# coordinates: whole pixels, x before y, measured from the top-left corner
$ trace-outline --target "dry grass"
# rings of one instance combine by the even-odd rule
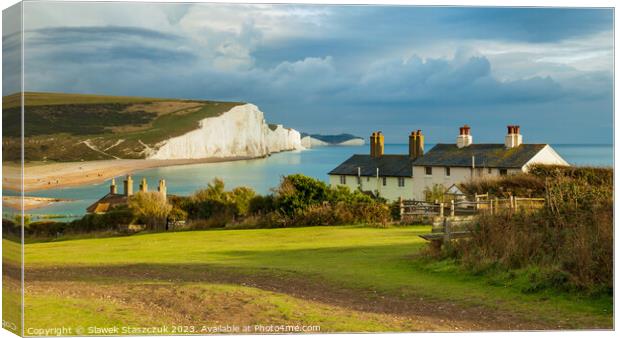
[[[483,271],[495,268],[514,271],[521,270],[527,272],[530,285],[524,288],[532,290],[548,288],[591,293],[611,293],[613,289],[613,186],[610,179],[612,171],[597,169],[598,175],[591,175],[592,169],[571,169],[543,168],[535,174],[497,180],[496,184],[519,181],[524,182],[544,182],[543,196],[547,199],[546,207],[535,212],[503,213],[496,215],[482,215],[476,225],[471,228],[473,235],[470,240],[461,241],[448,247],[445,252],[448,256],[455,257],[466,266],[475,271]]]

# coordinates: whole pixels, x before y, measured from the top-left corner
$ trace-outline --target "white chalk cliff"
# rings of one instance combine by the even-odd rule
[[[359,146],[365,144],[365,140],[361,138],[352,138],[348,140],[342,142],[336,143],[329,143],[324,141],[308,135],[302,138],[301,141],[302,146],[306,148],[310,148],[320,146]]]
[[[328,143],[312,137],[310,136],[306,136],[301,139],[301,143],[305,148],[309,148],[317,146],[327,146],[330,144]]]
[[[197,159],[213,157],[231,157],[236,156],[259,157],[277,152],[304,149],[301,143],[301,136],[298,131],[278,125],[272,130],[264,119],[264,114],[254,104],[244,104],[233,108],[217,117],[205,118],[199,122],[199,128],[177,137],[171,138],[158,144],[146,158],[153,159]]]
[[[360,146],[365,144],[365,140],[361,138],[354,138],[340,143],[337,145],[346,146]]]

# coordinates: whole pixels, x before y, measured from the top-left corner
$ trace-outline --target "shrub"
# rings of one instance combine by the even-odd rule
[[[33,222],[27,225],[25,229],[26,234],[30,236],[50,237],[54,237],[63,234],[68,226],[68,224],[63,222],[43,221],[39,222]]]
[[[329,188],[324,182],[299,174],[285,176],[282,180],[280,185],[275,191],[276,205],[279,210],[287,215],[292,216],[299,214],[306,210],[309,206],[316,205],[328,200],[329,194]]]
[[[156,192],[140,192],[129,197],[128,204],[129,208],[134,216],[141,220],[149,229],[156,230],[162,230],[166,223],[166,219],[172,208],[172,207],[160,193]]]
[[[607,178],[597,179],[577,169],[556,171],[545,167],[536,173],[536,179],[540,179],[539,175],[547,175],[544,180],[544,195],[547,201],[547,207],[534,212],[502,213],[494,215],[484,214],[480,216],[477,223],[471,227],[472,235],[470,239],[451,243],[444,249],[444,257],[454,258],[473,271],[485,271],[497,269],[505,269],[513,271],[525,271],[531,280],[530,286],[523,291],[532,292],[545,288],[553,288],[565,290],[579,290],[593,293],[603,291],[612,293],[613,287],[613,186]]]
[[[69,222],[66,228],[66,232],[73,232],[77,233],[97,231],[105,230],[112,231],[117,231],[133,222],[135,218],[131,210],[126,206],[118,206],[104,214],[89,214],[85,215],[80,219]]]
[[[251,215],[263,215],[275,211],[276,207],[275,199],[273,195],[265,195],[267,196],[260,195],[256,195],[250,200],[248,208],[248,213]]]
[[[189,199],[182,203],[180,207],[184,209],[191,220],[209,220],[209,227],[224,226],[228,223],[234,221],[239,217],[246,216],[250,210],[252,202],[256,195],[253,189],[245,187],[238,187],[230,191],[226,191],[224,183],[221,179],[216,178],[209,184],[207,188],[199,190],[192,195]]]
[[[461,183],[460,187],[464,193],[469,195],[490,193],[488,194],[499,197],[507,197],[511,195],[526,197],[544,197],[545,191],[545,181],[540,177],[524,173],[492,178],[481,178]]]
[[[14,239],[16,235],[19,239],[21,236],[21,226],[12,220],[4,218],[2,220],[2,232],[3,238],[7,238]]]
[[[427,187],[424,191],[424,194],[426,202],[433,202],[437,201],[440,202],[444,202],[444,196],[446,189],[442,184],[434,184],[431,188]]]

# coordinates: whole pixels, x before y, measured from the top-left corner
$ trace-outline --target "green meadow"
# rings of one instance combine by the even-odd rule
[[[487,277],[464,272],[450,262],[430,262],[420,253],[427,245],[418,235],[429,232],[431,227],[421,226],[378,228],[355,226],[246,230],[222,230],[143,234],[124,237],[73,240],[27,244],[25,249],[26,283],[25,308],[25,328],[44,328],[51,325],[82,326],[140,326],[179,325],[203,327],[210,325],[318,325],[321,332],[368,332],[385,331],[592,328],[612,328],[612,300],[610,296],[596,299],[552,292],[524,293],[518,286],[518,282],[492,280]],[[5,247],[17,245],[4,240]]]

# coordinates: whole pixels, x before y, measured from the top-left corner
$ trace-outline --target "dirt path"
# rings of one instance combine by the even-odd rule
[[[491,309],[483,306],[464,306],[453,302],[427,299],[413,296],[397,296],[379,292],[375,290],[346,288],[314,276],[301,276],[291,273],[271,270],[244,272],[239,270],[208,265],[193,265],[185,267],[181,265],[127,265],[110,267],[75,267],[27,268],[25,277],[29,292],[41,292],[46,289],[57,288],[65,290],[91,290],[99,285],[110,285],[121,290],[123,299],[141,299],[139,295],[127,290],[128,284],[145,286],[153,282],[168,282],[174,290],[188,283],[203,283],[237,285],[290,296],[307,301],[365,314],[383,315],[417,323],[422,330],[457,331],[558,329],[570,327],[567,322],[553,325],[502,310]],[[226,319],[227,307],[212,310],[222,313]],[[91,287],[78,286],[86,282]],[[252,316],[252,311],[247,314]]]

